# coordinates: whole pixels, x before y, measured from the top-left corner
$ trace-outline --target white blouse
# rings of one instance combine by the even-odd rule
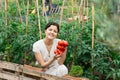
[[[60,39],[54,39],[52,47],[50,51],[50,54],[48,51],[42,38],[41,40],[39,40],[33,44],[33,52],[38,52],[36,53],[42,54],[44,61],[48,61],[49,59],[53,58],[55,54],[54,55],[54,50],[55,50],[58,43],[59,40],[60,42]],[[49,68],[44,72],[47,74],[49,74],[59,76],[65,76],[63,75],[68,74],[68,70],[66,66],[64,65],[59,65],[57,60],[55,60],[50,66],[49,64]]]

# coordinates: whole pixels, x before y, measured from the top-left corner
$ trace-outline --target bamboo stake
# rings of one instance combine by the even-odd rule
[[[84,15],[86,12],[86,7],[85,9],[86,5],[86,0],[84,0],[83,12]]]
[[[19,16],[20,14],[20,18],[21,24],[23,22],[22,18],[21,11],[20,7],[19,2],[20,1],[16,0],[16,4],[18,8]]]
[[[88,0],[87,1],[87,11],[86,12],[88,18]],[[88,24],[88,19],[87,22]]]
[[[92,69],[91,72],[91,79],[93,79],[94,69],[93,64],[94,66],[94,3],[92,3],[92,48],[91,61],[92,61],[91,64]]]
[[[26,7],[25,2],[25,0],[23,0],[22,3],[24,7],[24,14],[26,12],[25,7]]]
[[[29,0],[27,0],[27,5],[26,18],[26,35],[28,32],[28,20],[29,8]]]
[[[8,0],[5,0],[5,24],[7,27],[8,23],[8,14],[7,16],[8,12]]]
[[[39,28],[40,40],[42,38],[41,29],[40,20],[39,7],[38,0],[36,0],[36,5],[38,18],[38,24]]]
[[[42,14],[44,17],[45,9],[45,0],[42,0]]]
[[[0,0],[0,9],[2,9],[2,0]]]
[[[29,8],[29,0],[27,0],[27,5],[26,18],[26,36],[28,32],[28,20]],[[24,57],[24,64],[26,64],[26,56],[27,54],[25,50]]]
[[[69,6],[64,8],[68,9],[67,10],[67,14],[69,17],[70,13],[69,10]],[[66,4],[69,5],[69,3]]]
[[[78,12],[79,12],[79,5],[78,5],[76,0],[75,1],[75,5],[76,3],[75,7],[77,11],[77,12],[75,12],[79,14],[76,14],[76,15],[80,14]]]
[[[86,12],[86,0],[83,0],[84,5],[83,3],[83,9],[82,20],[82,24],[84,25],[85,20],[84,19]]]
[[[74,8],[73,4],[73,0],[72,1],[72,16],[73,14],[73,8]]]
[[[94,49],[94,4],[92,2],[92,49]]]
[[[78,14],[78,18],[79,24],[82,19],[82,13],[83,11],[82,10],[83,0],[81,0],[81,2],[79,8]]]
[[[63,0],[63,3],[60,16],[60,20],[59,25],[61,26],[62,19],[64,6],[65,0]]]

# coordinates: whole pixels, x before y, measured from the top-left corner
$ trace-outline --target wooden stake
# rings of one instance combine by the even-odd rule
[[[92,3],[92,49],[94,49],[94,3]]]
[[[73,0],[72,1],[72,14],[73,16],[73,11],[74,5],[73,4]]]
[[[28,32],[28,20],[29,8],[29,0],[27,0],[27,5],[26,18],[26,35]]]
[[[38,24],[39,28],[40,40],[42,38],[42,34],[41,30],[40,19],[39,8],[39,6],[38,2],[39,4],[38,0],[36,0],[37,13],[38,17]]]
[[[70,9],[68,8],[72,8],[69,6],[68,7],[64,7],[67,9],[67,15],[70,16]],[[66,4],[69,5],[69,3]]]
[[[61,8],[60,20],[59,25],[61,26],[62,19],[64,6],[65,0],[63,0],[62,9]]]
[[[94,3],[92,3],[92,47],[91,60],[91,68],[92,66],[91,73],[91,80],[93,79],[94,71],[94,65],[93,67],[94,63]]]
[[[22,18],[21,11],[20,7],[19,2],[20,1],[16,0],[16,3],[18,10],[20,17],[21,24],[23,22]]]
[[[86,12],[88,18],[88,0],[87,1],[87,11]],[[88,24],[88,19],[87,22]]]
[[[83,12],[84,15],[86,12],[86,0],[84,0]]]
[[[8,0],[5,0],[5,24],[7,27],[8,23],[8,14],[7,16],[8,12]]]
[[[79,7],[78,16],[79,24],[82,19],[82,13],[83,11],[82,10],[83,0],[81,0],[80,6]]]
[[[27,0],[27,5],[26,18],[26,36],[28,32],[28,20],[29,8],[29,0]],[[26,54],[27,54],[25,50],[24,57],[24,64],[26,64]]]
[[[44,17],[45,9],[45,0],[42,0],[42,14]]]

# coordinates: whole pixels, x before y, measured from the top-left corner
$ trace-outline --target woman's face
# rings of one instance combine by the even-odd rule
[[[57,26],[52,25],[45,30],[46,38],[51,39],[55,39],[58,33],[58,31]]]

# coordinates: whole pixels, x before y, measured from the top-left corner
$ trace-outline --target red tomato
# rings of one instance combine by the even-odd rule
[[[57,48],[55,51],[54,49],[54,54],[57,54],[58,53]]]
[[[54,54],[60,54],[60,52],[57,48],[55,51],[54,49]]]
[[[63,51],[62,51],[58,49],[56,49],[55,51],[54,49],[54,54],[59,54],[57,55],[63,54]]]
[[[63,54],[63,51],[59,50],[58,51],[59,54]]]
[[[58,45],[63,46],[64,45],[64,41],[62,40],[60,41],[58,41]]]
[[[64,41],[64,45],[65,47],[68,46],[68,42],[66,41]]]
[[[57,49],[62,50],[60,51],[65,51],[65,47],[63,46],[57,45]]]
[[[62,40],[58,42],[58,45],[62,46],[66,46],[64,47],[68,46],[68,42],[64,40]]]

